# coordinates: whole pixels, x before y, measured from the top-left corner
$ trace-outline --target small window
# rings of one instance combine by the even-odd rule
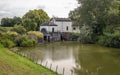
[[[73,30],[76,30],[75,26],[74,28],[73,26]]]
[[[69,28],[68,29],[68,25],[66,28],[67,32]]]
[[[52,32],[54,32],[54,28],[52,28]]]

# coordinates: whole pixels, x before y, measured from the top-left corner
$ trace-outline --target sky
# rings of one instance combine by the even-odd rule
[[[75,0],[0,0],[0,19],[4,17],[12,17],[17,16],[21,17],[27,12],[30,10],[37,9],[42,9],[47,12],[47,13],[49,16],[50,17],[54,16],[59,17],[68,17],[68,15],[70,11],[75,9],[76,7],[77,9],[78,4],[77,6],[77,1]]]

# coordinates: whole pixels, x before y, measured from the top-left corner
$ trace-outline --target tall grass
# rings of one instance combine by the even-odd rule
[[[0,46],[0,75],[56,75],[56,74],[48,70],[41,66],[34,63],[26,58],[20,56],[12,52],[5,48],[1,45]]]

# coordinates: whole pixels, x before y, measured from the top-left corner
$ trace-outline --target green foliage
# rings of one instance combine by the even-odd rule
[[[15,17],[17,16],[13,17],[12,21],[13,19],[13,25],[18,25],[22,24],[22,19],[19,17]]]
[[[105,46],[112,47],[120,48],[120,26],[118,25],[111,26],[113,25],[109,26],[107,26],[104,30],[104,34],[99,37],[98,44]]]
[[[35,45],[36,43],[36,41],[32,39],[30,39],[32,40],[22,41],[20,46],[25,47],[30,47]]]
[[[26,33],[26,29],[22,26],[20,25],[16,25],[10,30],[13,31],[14,31],[20,34],[25,34]]]
[[[98,42],[98,43],[106,46],[115,47],[120,47],[118,46],[119,42],[119,39],[120,33],[119,29],[120,21],[119,22],[120,18],[120,0],[77,0],[80,5],[80,6],[73,11],[70,12],[69,16],[72,20],[74,25],[79,25],[80,27],[81,32],[80,35],[80,41],[83,43],[96,43],[97,40]]]
[[[39,38],[43,38],[43,34],[41,32],[37,31],[29,31],[28,34],[31,35],[37,36]]]
[[[81,26],[79,22],[80,20],[80,15],[78,11],[78,8],[73,11],[70,11],[69,15],[69,19],[70,17],[72,21],[74,26]]]
[[[0,32],[2,33],[3,31],[3,33],[8,31],[12,28],[4,27],[0,27]]]
[[[6,31],[8,32],[0,32],[0,40],[7,38],[6,39],[14,40],[16,36],[17,38],[18,34],[17,32]]]
[[[11,18],[2,18],[1,21],[1,25],[5,27],[12,27],[13,26],[13,22]]]
[[[79,40],[77,39],[81,36],[80,35],[79,33],[71,33],[71,36],[72,40]]]
[[[23,26],[17,25],[11,28],[7,27],[1,27],[0,30],[0,43],[6,47],[10,47],[19,46],[26,47],[35,46],[39,41],[39,40],[43,38],[43,34],[39,32],[35,31],[31,31],[27,33],[29,34],[25,35],[26,34],[26,30]],[[31,39],[31,36],[30,35],[34,35]]]
[[[4,47],[14,47],[15,45],[15,44],[12,40],[8,39],[2,39],[0,42]]]
[[[22,22],[21,18],[19,17],[15,17],[13,18],[2,18],[1,21],[1,25],[4,27],[12,27],[16,24],[21,24]]]
[[[1,41],[3,39],[9,39],[14,41],[14,39],[19,35],[17,34],[19,33],[15,32],[7,31],[9,32],[1,33],[1,38],[0,36]]]
[[[15,32],[8,31],[5,35],[12,37],[17,37],[19,35],[17,34],[19,33]]]
[[[37,43],[37,41],[33,39],[31,39],[26,35],[22,35],[19,40],[15,41],[17,42],[17,45],[24,47],[28,47],[35,46]]]
[[[0,36],[0,42],[3,46],[8,47],[12,47],[16,46],[15,41],[14,42],[15,38],[19,35],[18,34],[17,32],[5,31],[7,32],[0,32],[1,33]]]
[[[39,30],[39,27],[41,24],[50,20],[46,12],[41,9],[39,10],[31,10],[25,14],[22,18],[23,26],[29,31],[34,30],[32,31]]]

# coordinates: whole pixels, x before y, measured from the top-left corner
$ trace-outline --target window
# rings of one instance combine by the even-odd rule
[[[52,28],[52,32],[54,32],[54,28]]]
[[[68,30],[68,25],[66,28],[67,32]]]
[[[73,26],[73,30],[76,30],[75,26],[74,28]]]

